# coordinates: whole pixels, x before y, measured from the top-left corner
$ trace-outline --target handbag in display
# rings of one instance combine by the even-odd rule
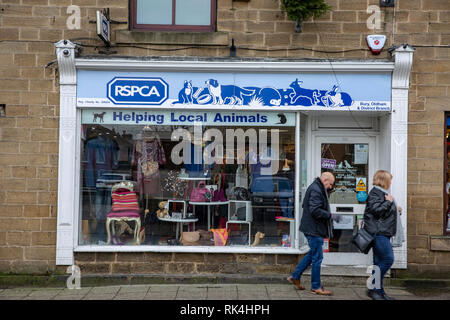
[[[369,252],[373,245],[374,240],[374,236],[368,232],[367,231],[366,229],[362,228],[361,227],[353,238],[352,241],[362,253],[367,254]]]
[[[194,231],[192,232],[182,232],[180,239],[180,241],[183,245],[187,246],[188,245],[195,245],[200,239],[200,234],[198,231]]]
[[[190,197],[190,201],[197,202],[206,202],[207,200],[205,196],[206,193],[210,191],[206,188],[206,186],[205,182],[202,181],[198,183],[197,187],[194,188],[191,193]]]
[[[233,187],[231,193],[231,198],[234,200],[248,201],[249,199],[249,194],[247,189],[242,187]]]
[[[149,161],[144,161],[141,166],[144,177],[150,177],[156,173],[160,172],[159,171],[159,163],[155,161],[153,161],[147,160]]]

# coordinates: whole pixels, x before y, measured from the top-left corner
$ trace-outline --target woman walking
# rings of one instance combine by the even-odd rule
[[[383,280],[385,275],[394,263],[394,256],[390,238],[396,235],[397,225],[397,209],[401,213],[401,208],[397,206],[394,199],[388,190],[391,185],[392,176],[388,171],[382,170],[378,170],[373,177],[373,188],[369,193],[364,214],[364,227],[367,231],[375,236],[373,247],[373,264],[379,268],[380,281],[374,281],[380,285],[368,290],[368,296],[374,300],[395,300],[386,295],[383,286]]]

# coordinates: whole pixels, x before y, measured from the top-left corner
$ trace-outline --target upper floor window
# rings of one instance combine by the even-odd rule
[[[131,12],[131,24],[132,30],[167,31],[201,31],[206,32],[215,30],[216,12],[216,0],[130,0]]]

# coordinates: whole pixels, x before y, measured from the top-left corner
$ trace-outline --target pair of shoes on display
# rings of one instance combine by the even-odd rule
[[[321,288],[313,290],[314,289],[311,289],[311,293],[319,295],[331,296],[333,293],[332,291],[326,290],[322,287]]]
[[[295,287],[299,290],[305,290],[305,287],[302,285],[301,285],[299,280],[295,279],[291,276],[290,275],[287,279],[287,281],[294,285],[295,285]]]
[[[393,298],[388,296],[384,293],[380,293],[373,290],[368,290],[367,293],[368,297],[369,297],[373,300],[387,300],[391,301],[396,300]]]
[[[181,245],[181,242],[179,240],[175,239],[168,239],[167,242],[168,245],[173,245],[171,246],[176,245]]]

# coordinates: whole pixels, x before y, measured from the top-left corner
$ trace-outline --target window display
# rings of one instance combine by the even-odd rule
[[[281,123],[279,113],[225,112],[113,110],[82,110],[81,150],[82,160],[82,187],[80,245],[99,245],[254,246],[289,247],[294,244],[295,180],[295,113],[283,113],[286,120]],[[146,120],[131,124],[133,117]]]

